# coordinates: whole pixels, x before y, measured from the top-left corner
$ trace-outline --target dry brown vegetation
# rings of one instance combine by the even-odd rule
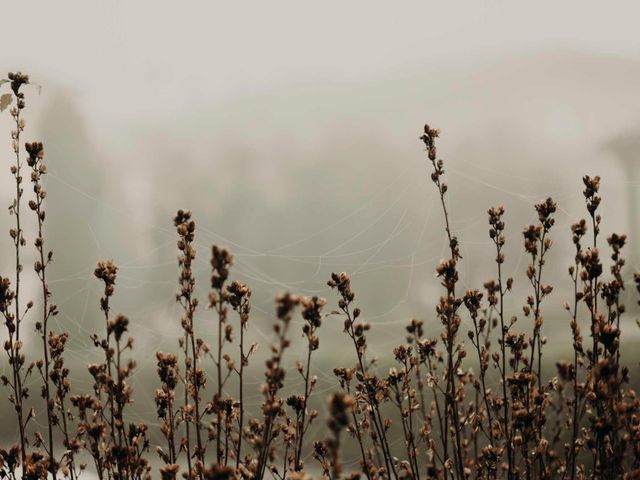
[[[189,211],[179,210],[175,216],[179,271],[176,301],[181,308],[182,335],[173,353],[156,352],[158,381],[155,400],[163,445],[151,445],[148,425],[133,421],[127,412],[135,394],[129,382],[135,368],[134,339],[128,335],[129,318],[111,310],[119,270],[112,260],[98,261],[94,275],[105,286],[99,307],[104,317],[104,330],[91,336],[96,360],[87,367],[94,384],[90,392],[73,389],[64,357],[68,333],[51,330],[49,319],[59,314],[45,275],[54,255],[46,249],[44,233],[46,194],[41,179],[47,172],[43,144],[23,142],[25,98],[29,77],[12,72],[4,82],[10,89],[1,100],[14,118],[12,175],[15,181],[15,196],[9,210],[16,224],[10,230],[16,262],[13,278],[0,277],[0,307],[5,327],[4,351],[9,373],[1,378],[13,407],[17,434],[16,444],[0,450],[0,477],[14,479],[79,478],[90,468],[100,479],[237,479],[287,478],[448,479],[483,478],[531,479],[640,478],[640,404],[630,383],[630,369],[620,363],[620,323],[627,320],[620,295],[625,288],[623,250],[627,236],[613,233],[601,241],[599,177],[583,177],[586,216],[570,228],[576,256],[566,260],[574,294],[566,303],[567,325],[573,340],[573,357],[557,362],[552,376],[545,377],[544,301],[553,288],[545,273],[557,206],[550,197],[534,206],[535,220],[521,232],[529,262],[524,279],[531,288],[520,313],[505,311],[505,297],[511,293],[514,279],[504,277],[505,207],[488,209],[488,235],[495,247],[495,268],[481,289],[460,290],[458,268],[463,259],[458,241],[450,228],[444,165],[436,150],[438,131],[425,125],[423,137],[431,179],[438,190],[449,252],[435,269],[443,289],[432,321],[442,325],[440,338],[425,338],[422,321],[411,319],[392,354],[397,366],[384,374],[368,352],[367,332],[373,327],[365,321],[348,273],[333,273],[327,284],[336,294],[336,301],[284,293],[276,298],[272,344],[265,366],[260,416],[250,419],[245,403],[244,375],[256,349],[244,340],[251,323],[251,289],[230,276],[234,258],[225,247],[212,246],[209,309],[215,317],[216,345],[208,345],[198,334],[213,325],[203,317],[195,289],[194,265],[196,224]],[[335,392],[329,396],[326,416],[309,407],[318,379],[314,376],[313,355],[322,345],[320,338],[326,317],[338,318],[353,347],[353,363],[335,367]],[[21,289],[23,249],[35,246],[37,258],[33,270],[42,288],[38,314]],[[291,372],[284,367],[295,315],[302,317],[302,335],[307,355]],[[42,344],[40,358],[27,358],[23,348],[24,329],[35,331]],[[284,381],[299,374],[303,387],[298,394],[283,398]],[[359,453],[358,463],[343,464],[340,457],[348,443]],[[37,217],[37,230],[32,237],[22,229],[24,214]],[[312,422],[326,422],[325,438],[308,438]],[[40,398],[33,398],[26,385],[35,374],[41,383]],[[37,427],[36,412],[46,413],[46,429]],[[24,199],[25,171],[32,182],[28,200]],[[208,377],[202,364],[214,365],[215,375]],[[640,276],[635,275],[635,287],[640,293]],[[479,371],[468,367],[468,354]],[[464,318],[472,328],[461,332]]]

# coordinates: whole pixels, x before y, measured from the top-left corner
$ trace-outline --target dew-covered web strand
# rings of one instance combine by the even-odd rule
[[[415,172],[415,164],[411,164],[384,186],[378,189],[340,218],[307,235],[271,249],[263,250],[250,247],[199,224],[197,239],[199,273],[206,272],[211,239],[231,246],[236,260],[232,276],[245,279],[255,290],[267,289],[272,295],[265,295],[253,305],[253,312],[267,322],[252,321],[250,328],[265,347],[272,339],[270,320],[273,315],[272,294],[286,290],[307,295],[327,296],[330,305],[334,299],[320,276],[330,269],[349,271],[355,279],[389,269],[406,271],[404,286],[396,301],[382,311],[370,311],[363,305],[364,317],[372,322],[372,328],[398,325],[403,327],[409,319],[395,313],[411,298],[417,271],[437,285],[433,272],[438,260],[446,255],[447,242],[438,235],[426,235],[440,227],[439,218],[434,214],[435,198],[430,183]],[[135,222],[161,235],[163,240],[146,253],[120,261],[120,288],[137,289],[156,285],[175,286],[175,278],[154,279],[138,276],[137,273],[167,268],[175,263],[173,258],[155,262],[145,262],[154,253],[165,251],[176,241],[171,228],[154,224],[127,211],[123,211],[53,174],[51,178],[82,198],[98,203],[109,212]],[[93,263],[86,270],[51,280],[51,284],[80,279],[88,282],[69,297],[57,300],[62,312],[56,326],[62,330],[64,326],[73,326],[72,334],[88,338],[85,342],[74,342],[74,350],[68,352],[74,363],[89,363],[96,353],[87,336],[92,333],[83,320],[96,307],[93,288],[88,285],[92,280]],[[554,180],[535,180],[542,195],[522,194],[491,181],[494,171],[488,171],[488,179],[451,169],[448,173],[459,181],[449,180],[448,205],[455,199],[455,192],[463,190],[466,181],[500,194],[505,205],[511,198],[530,206],[548,194],[543,186],[554,186],[555,198],[568,198],[574,194],[569,191],[573,183]],[[170,348],[176,337],[147,323],[153,321],[154,312],[162,311],[166,317],[179,319],[179,312],[172,297],[159,304],[139,307],[127,312],[131,319],[137,319],[136,328],[145,332],[145,348],[153,351]],[[288,252],[319,237],[331,239],[333,233],[348,231],[352,220],[375,205],[387,192],[395,192],[372,220],[350,233],[346,239],[336,234],[335,244],[319,254],[300,254]],[[268,258],[309,266],[309,271],[294,280],[277,278],[258,265],[256,259]],[[459,236],[465,258],[464,247],[490,246],[490,240],[470,241],[464,234],[486,221],[484,217],[456,220],[460,212],[452,210],[454,233]],[[334,390],[337,384],[332,370],[335,365],[315,361],[312,372],[320,378],[314,395],[319,398]],[[413,232],[414,222],[419,222],[412,249],[401,256],[378,259],[383,251],[397,239]],[[246,378],[246,384],[256,388],[246,398],[248,408],[258,408],[262,400],[258,389],[263,379],[259,363]],[[371,354],[378,357],[389,356],[392,348],[404,340],[404,335],[372,345]],[[155,411],[151,402],[141,402],[135,410],[148,425],[156,425]],[[414,220],[407,214],[406,198],[426,204],[426,210],[421,218]],[[64,304],[79,297],[83,303],[81,318],[72,318],[64,314]],[[511,276],[518,278],[523,271],[525,255],[518,249],[519,255],[508,260]],[[71,380],[75,388],[90,388],[91,381],[84,371],[76,374],[72,368]],[[132,379],[134,389],[154,385],[155,377],[144,378],[141,370]],[[581,216],[572,214],[561,207],[559,211],[565,219],[555,235],[561,235],[568,224]],[[508,243],[521,241],[520,225],[510,225],[507,237]],[[288,376],[287,390],[294,391],[302,385],[295,372]],[[378,225],[388,217],[392,219],[392,227],[381,240]],[[315,422],[310,433],[319,435],[325,426],[321,418]],[[498,376],[488,375],[488,387],[495,389],[499,387]],[[414,316],[433,320],[435,313],[430,311],[415,312]],[[437,334],[438,325],[430,320],[429,334]],[[200,315],[212,322],[211,312],[201,309]],[[346,248],[364,239],[366,243],[350,250]],[[334,328],[341,323],[327,322],[323,328]],[[321,344],[330,334],[320,330]],[[97,250],[107,247],[95,238]],[[198,281],[206,286],[208,280],[206,274]],[[353,465],[359,460],[355,457],[344,462]],[[145,371],[153,373],[154,367],[145,364]],[[293,366],[296,359],[288,359],[288,365]],[[460,282],[467,288],[463,274]]]
[[[222,238],[240,250],[239,257],[248,257],[239,263],[238,274],[272,287],[275,286],[281,289],[294,290],[300,285],[311,279],[302,279],[298,282],[281,282],[245,261],[254,256],[269,256],[269,253],[242,246],[223,237]],[[374,254],[369,256],[365,262],[360,264],[351,262],[351,266],[360,267],[355,269],[362,270],[365,266],[370,265],[377,254],[393,237],[393,231],[388,238],[377,244],[357,251],[340,254],[332,254],[359,237],[373,225],[368,225],[361,230],[353,233],[350,239],[330,250],[327,254],[316,257],[319,265],[314,272],[311,278],[317,277],[324,258],[336,258],[347,259],[352,256],[374,249]],[[125,283],[133,282],[119,288],[139,288],[147,284],[170,284],[174,282],[164,280],[156,281],[137,278],[121,272],[120,277]],[[136,264],[137,258],[122,262],[122,269],[126,272],[142,269],[151,269],[168,265],[168,262],[146,264],[141,266]],[[83,305],[83,318],[90,308],[89,299],[91,289],[86,286],[69,297],[58,302],[63,305],[78,294],[86,293]],[[60,179],[55,174],[51,176],[79,195],[95,202],[99,201],[96,197],[69,183]],[[64,323],[73,323],[75,332],[85,335],[92,333],[83,324],[82,319],[73,319],[63,315]],[[81,271],[63,278],[54,279],[52,283],[75,279],[90,280],[90,276]],[[408,187],[404,188],[397,196],[396,201],[375,220],[373,224],[389,213],[396,204]],[[169,229],[157,226],[146,222],[147,226],[169,237],[173,234]],[[120,211],[102,201],[102,206],[108,210],[131,219],[132,215]],[[92,353],[92,347],[88,342],[83,352],[74,352],[75,356],[79,355],[89,357]],[[340,221],[323,229],[323,231],[329,231],[357,213],[356,210]],[[292,261],[304,261],[298,256],[291,256],[279,254],[279,258]],[[312,291],[306,289],[305,294],[323,293],[327,288],[323,288]],[[206,233],[220,238],[219,234],[204,229]],[[149,333],[154,333],[155,338],[159,333],[148,327]],[[260,331],[262,337],[267,340],[268,334]],[[405,266],[411,268],[415,267],[411,262]],[[262,312],[265,316],[271,314],[266,310]],[[383,190],[388,190],[395,180]],[[374,201],[370,198],[364,206]],[[414,259],[415,251],[409,258]],[[385,262],[381,260],[380,265],[384,266]],[[73,380],[80,381],[80,379],[71,377]],[[172,238],[166,242],[174,242]],[[164,248],[161,244],[157,249]],[[160,339],[158,345],[163,344]],[[92,271],[88,266],[87,270]]]

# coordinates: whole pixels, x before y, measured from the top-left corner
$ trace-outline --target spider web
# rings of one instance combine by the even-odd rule
[[[438,195],[428,179],[428,166],[424,163],[412,163],[393,178],[371,190],[357,203],[350,205],[346,214],[273,248],[256,249],[239,238],[231,238],[202,224],[197,227],[197,275],[200,286],[200,299],[205,300],[209,265],[207,255],[212,242],[230,246],[234,256],[233,277],[247,282],[254,291],[249,338],[261,347],[245,377],[245,402],[250,414],[257,414],[262,400],[259,387],[263,380],[262,368],[264,357],[272,340],[273,295],[285,291],[306,295],[319,295],[328,298],[327,312],[332,310],[337,300],[325,283],[331,271],[347,271],[351,276],[365,319],[372,324],[368,354],[379,359],[381,374],[392,363],[392,347],[404,342],[404,327],[413,316],[425,320],[425,336],[437,336],[441,328],[435,319],[434,304],[442,290],[433,272],[438,260],[448,256]],[[520,306],[526,297],[527,287],[522,278],[528,261],[521,249],[521,226],[536,220],[530,205],[550,194],[560,205],[554,234],[564,253],[569,251],[568,225],[584,215],[577,201],[563,207],[563,201],[580,196],[575,182],[568,180],[531,178],[465,162],[448,162],[446,177],[451,186],[447,199],[451,213],[453,233],[459,238],[463,254],[460,289],[481,288],[483,280],[496,277],[491,265],[492,243],[488,238],[485,211],[490,203],[471,211],[461,204],[469,199],[458,192],[470,191],[501,199],[498,203],[521,204],[531,212],[528,216],[507,224],[507,243],[518,253],[507,255],[506,268],[519,284],[509,298],[508,311],[521,316]],[[130,380],[135,392],[135,403],[129,411],[130,419],[158,427],[152,395],[157,386],[154,351],[177,351],[180,311],[171,295],[148,302],[118,304],[122,290],[130,295],[151,289],[175,290],[177,274],[174,257],[175,237],[173,230],[121,209],[69,182],[52,170],[49,181],[58,183],[82,201],[95,202],[109,217],[120,217],[136,223],[155,233],[158,240],[143,251],[119,260],[118,288],[114,302],[118,311],[122,308],[132,321],[131,333],[137,339],[133,353],[139,364]],[[99,359],[99,354],[88,337],[100,327],[98,310],[99,284],[92,278],[93,262],[65,277],[53,277],[49,282],[61,311],[51,328],[69,332],[74,341],[66,353],[73,391],[90,390],[92,382],[84,366]],[[319,333],[321,348],[314,357],[312,371],[319,381],[310,406],[322,410],[328,393],[338,388],[332,368],[353,364],[353,354],[341,334],[341,321],[329,315]],[[302,358],[301,320],[295,320],[291,328],[292,350],[285,355],[289,370],[284,395],[301,392],[304,383],[295,370],[295,362]],[[196,322],[199,335],[211,344],[215,341],[213,315],[204,306],[203,301]],[[547,307],[561,321],[566,335],[553,343],[567,342],[569,330],[560,308],[568,290],[559,288],[552,296]],[[296,266],[297,276],[274,274],[262,264],[266,261]],[[298,253],[320,237],[331,245],[318,253]],[[322,414],[309,431],[308,438],[320,438],[325,431]],[[56,295],[57,286],[82,281],[82,286],[62,297]],[[478,276],[467,267],[481,257],[490,259],[482,265],[482,276]],[[620,181],[609,183],[610,187],[639,188],[638,182]],[[88,222],[98,253],[107,248]],[[65,314],[65,306],[72,303],[81,306],[79,316]],[[385,298],[384,304],[369,308],[366,301],[379,295]],[[202,364],[212,383],[214,376],[213,363],[206,360]],[[568,279],[549,274],[557,284],[569,285]],[[531,194],[515,190],[513,185],[529,185]],[[31,380],[31,391],[37,391],[39,382],[35,375]],[[470,319],[463,314],[463,334],[470,326]],[[495,390],[500,385],[493,375],[488,386]],[[237,386],[230,382],[227,393],[235,395]],[[399,242],[402,247],[399,255],[393,247]],[[226,350],[234,356],[237,346]],[[35,421],[43,428],[41,414]],[[390,300],[384,288],[394,292]],[[359,291],[362,283],[371,290]],[[346,463],[355,463],[359,458],[355,456]],[[238,324],[230,312],[230,323]],[[558,271],[566,271],[567,265],[561,265]],[[151,442],[162,443],[156,435]],[[558,253],[558,259],[571,257]]]

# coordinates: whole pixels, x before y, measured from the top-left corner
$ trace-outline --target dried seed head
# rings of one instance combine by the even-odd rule
[[[112,286],[115,284],[117,271],[118,269],[111,259],[107,261],[99,261],[94,271],[94,275],[105,283],[105,286]]]
[[[14,72],[8,72],[8,78],[11,82],[11,88],[14,93],[18,98],[22,98],[23,94],[19,91],[22,85],[29,84],[29,76],[20,72],[12,73]]]
[[[226,248],[216,245],[212,247],[211,261],[210,261],[212,269],[211,286],[212,288],[217,290],[221,289],[228,278],[229,274],[229,270],[233,262],[233,258],[229,251]]]

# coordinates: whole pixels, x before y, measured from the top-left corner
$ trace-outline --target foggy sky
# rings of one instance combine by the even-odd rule
[[[626,1],[608,5],[598,2],[505,2],[499,1],[452,3],[416,1],[400,2],[331,1],[323,2],[277,1],[273,2],[165,1],[113,1],[103,2],[81,0],[60,2],[11,2],[2,8],[2,64],[7,68],[28,70],[33,76],[67,86],[76,94],[82,108],[91,113],[92,123],[103,127],[123,119],[142,121],[179,112],[194,102],[208,107],[231,97],[293,83],[359,81],[418,68],[484,63],[505,54],[524,54],[543,49],[567,49],[632,58],[640,54],[636,21],[640,13],[638,2]]]

